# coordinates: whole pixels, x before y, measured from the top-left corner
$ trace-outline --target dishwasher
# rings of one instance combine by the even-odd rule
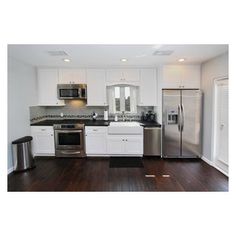
[[[144,127],[144,156],[161,156],[161,127]]]

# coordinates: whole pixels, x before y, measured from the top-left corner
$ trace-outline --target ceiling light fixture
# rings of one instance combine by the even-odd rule
[[[65,62],[70,62],[70,59],[66,58],[62,60]]]
[[[179,62],[184,62],[186,60],[183,58],[178,59]]]
[[[119,60],[122,62],[127,62],[129,60],[125,58],[123,58]]]

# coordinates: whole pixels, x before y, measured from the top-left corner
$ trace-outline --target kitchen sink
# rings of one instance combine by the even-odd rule
[[[108,127],[108,134],[128,134],[126,135],[133,134],[142,134],[143,132],[143,127],[139,125],[141,124],[138,122],[110,122],[110,125]]]
[[[140,123],[138,122],[134,122],[130,121],[132,122],[110,122],[110,126],[114,126],[115,127],[120,126],[118,127],[123,126],[121,127],[128,126],[126,127],[140,126]]]

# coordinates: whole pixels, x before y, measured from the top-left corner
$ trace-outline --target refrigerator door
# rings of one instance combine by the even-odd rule
[[[182,90],[182,101],[181,108],[182,120],[181,124],[182,138],[182,157],[192,157],[201,156],[201,123],[202,113],[201,115],[202,107],[202,94],[200,90]]]
[[[162,152],[164,157],[179,157],[181,154],[181,134],[180,130],[181,126],[181,113],[180,115],[181,109],[180,111],[181,105],[181,91],[179,90],[163,90],[162,96],[163,102],[162,106],[163,124]]]

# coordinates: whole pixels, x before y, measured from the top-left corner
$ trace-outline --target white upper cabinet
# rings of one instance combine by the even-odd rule
[[[162,75],[163,81],[162,88],[200,88],[200,65],[167,65],[162,67]]]
[[[58,100],[57,97],[57,85],[59,82],[58,74],[58,70],[56,69],[38,69],[37,86],[38,84],[38,105],[43,106],[54,106],[65,105],[64,100]]]
[[[62,84],[86,84],[86,70],[84,69],[59,69],[59,83]]]
[[[141,69],[140,72],[140,78],[139,97],[139,101],[138,105],[141,106],[157,106],[157,80],[156,69]]]
[[[88,69],[87,72],[87,106],[107,106],[106,91],[106,71],[102,69]]]
[[[128,83],[134,83],[139,82],[140,78],[139,69],[108,69],[107,72],[107,78],[106,80],[108,84],[112,84],[119,83],[117,84]]]

